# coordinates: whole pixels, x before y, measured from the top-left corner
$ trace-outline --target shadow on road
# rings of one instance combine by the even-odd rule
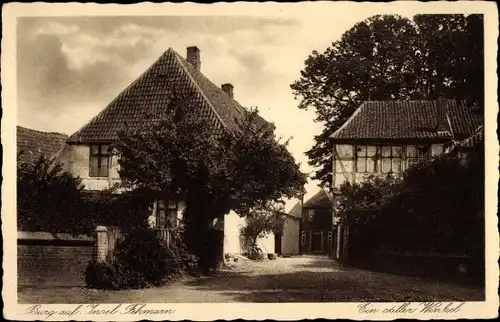
[[[338,272],[344,271],[344,270],[341,265],[331,259],[325,258],[319,257],[321,258],[311,260],[304,263],[297,264],[293,264],[292,266],[298,268],[310,268],[314,269],[315,268],[330,269],[334,270]]]
[[[246,272],[222,272],[213,277],[189,281],[185,285],[200,291],[217,291],[232,298],[238,302],[375,302],[406,302],[450,301],[483,300],[483,294],[466,290],[446,289],[439,285],[434,285],[421,286],[421,281],[415,280],[408,280],[404,283],[387,275],[382,276],[372,279],[373,275],[355,275],[357,273],[332,271],[328,272],[318,272],[295,269],[295,272],[275,274],[253,274]],[[321,262],[312,262],[306,266],[315,265],[327,265]]]

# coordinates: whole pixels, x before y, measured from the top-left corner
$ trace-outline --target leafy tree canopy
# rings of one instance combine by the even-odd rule
[[[214,126],[213,122],[200,117],[200,113],[191,106],[189,98],[173,96],[171,104],[164,114],[156,115],[157,121],[148,128],[132,131],[123,131],[114,147],[121,157],[119,162],[120,168],[119,172],[124,188],[133,191],[146,191],[151,201],[160,198],[183,198],[186,202],[186,208],[184,212],[184,239],[189,251],[200,257],[200,265],[206,269],[214,268],[222,259],[222,235],[209,227],[210,223],[233,210],[240,215],[249,214],[252,208],[270,201],[293,197],[302,193],[306,178],[299,170],[299,166],[286,148],[287,142],[280,143],[276,140],[273,127],[267,125],[257,126],[257,111],[249,112],[239,123],[240,129],[239,133],[229,133]]]
[[[188,104],[188,100],[176,99],[169,112],[165,113],[156,126],[131,133],[122,131],[115,147],[117,153],[121,156],[119,173],[125,187],[132,190],[139,189],[150,191],[153,199],[159,196],[174,196],[186,198],[188,206],[207,213],[207,220],[226,214],[231,210],[241,214],[247,213],[256,205],[286,197],[293,197],[302,192],[305,179],[293,157],[286,148],[286,142],[278,144],[270,126],[256,127],[257,111],[252,111],[240,124],[241,132],[231,135],[221,131],[199,116]]]
[[[358,23],[344,34],[322,53],[315,51],[307,58],[300,78],[291,85],[294,94],[299,101],[299,109],[313,108],[316,112],[316,120],[324,124],[323,132],[315,138],[315,146],[305,153],[309,158],[309,163],[318,169],[314,177],[326,185],[331,182],[331,150],[329,138],[352,114],[362,101],[371,100],[390,100],[431,99],[439,97],[482,101],[484,88],[483,79],[483,15],[416,15],[412,20],[395,15],[384,15],[373,17]]]
[[[18,230],[31,231],[46,231],[54,233],[91,233],[93,228],[93,221],[91,215],[86,213],[86,209],[83,205],[82,193],[83,187],[80,179],[63,170],[62,165],[48,158],[42,156],[32,164],[18,161],[17,166],[17,218]]]

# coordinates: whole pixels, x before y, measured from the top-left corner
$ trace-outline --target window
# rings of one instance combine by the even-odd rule
[[[407,146],[406,151],[407,168],[408,168],[429,157],[430,146],[426,145],[422,145],[418,146]]]
[[[303,247],[306,243],[306,233],[307,232],[303,231],[301,233],[301,244]]]
[[[174,200],[170,200],[167,202],[160,200],[157,205],[158,205],[157,210],[157,228],[174,228],[178,226],[177,217],[177,202]]]
[[[380,172],[385,173],[398,173],[402,171],[402,146],[381,146],[380,163]]]
[[[377,150],[376,146],[372,146],[360,145],[362,146],[357,146],[356,151],[356,172],[361,173],[371,173],[375,172],[375,159]]]
[[[100,144],[96,145],[91,145],[90,148],[90,177],[109,177],[109,168],[110,158],[109,149],[109,145]]]
[[[314,210],[308,210],[308,221],[311,221],[309,222],[313,221],[314,217]]]

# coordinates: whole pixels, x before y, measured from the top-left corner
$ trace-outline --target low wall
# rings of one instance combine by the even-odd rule
[[[95,242],[94,238],[80,235],[75,237],[67,234],[52,234],[44,232],[18,232],[17,258],[18,280],[18,287],[72,287],[85,285],[84,274],[88,262],[92,260],[94,255],[94,246]]]

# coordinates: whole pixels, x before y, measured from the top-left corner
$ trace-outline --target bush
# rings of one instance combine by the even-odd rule
[[[151,286],[159,286],[168,279],[187,274],[196,275],[198,268],[198,261],[195,256],[185,253],[183,248],[174,247],[170,250],[158,239],[154,231],[147,229],[140,229],[128,234],[125,239],[119,242],[115,249],[110,263],[99,263],[92,261],[88,264],[85,275],[86,284],[88,288],[105,289],[124,289],[141,288]]]
[[[419,252],[432,252],[475,256],[484,249],[484,163],[482,152],[469,155],[465,160],[447,155],[417,165],[407,170],[400,179],[375,177],[358,184],[345,184],[341,189],[342,195],[338,204],[339,212],[349,226],[349,258],[358,256],[362,259],[365,251],[380,248],[396,251]]]
[[[119,242],[116,247],[114,253],[114,261],[118,268],[127,275],[133,276],[137,275],[142,277],[146,283],[154,285],[160,284],[167,274],[176,269],[176,264],[171,259],[172,257],[157,237],[154,231],[147,229],[139,229],[128,234],[125,239]],[[132,284],[136,283],[134,280]]]
[[[115,288],[113,278],[114,280],[114,271],[112,267],[107,264],[103,263],[96,262],[95,260],[91,260],[87,266],[85,273],[85,281],[87,286],[91,288],[100,289],[111,289]]]

